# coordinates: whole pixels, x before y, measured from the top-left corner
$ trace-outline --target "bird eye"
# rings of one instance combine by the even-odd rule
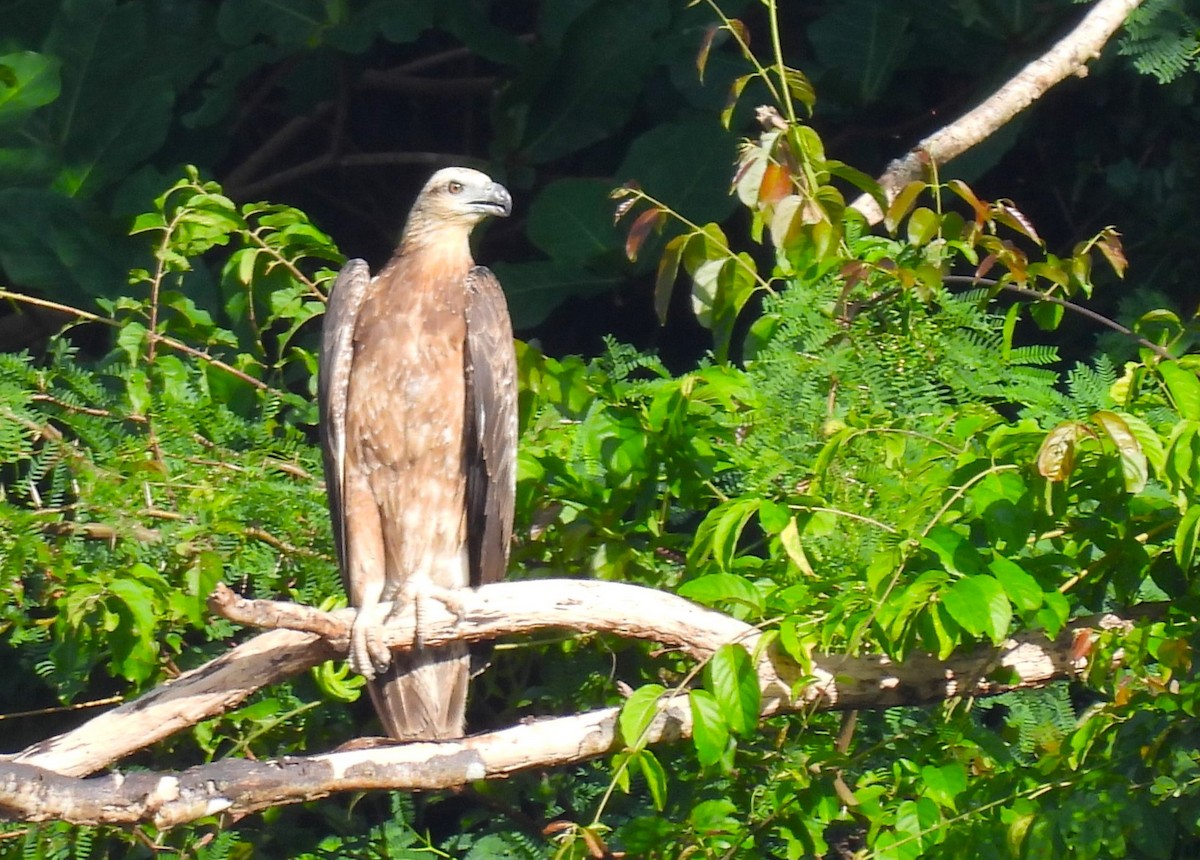
[[[451,194],[459,194],[463,189],[463,184],[458,181],[450,181],[447,186],[448,190]]]

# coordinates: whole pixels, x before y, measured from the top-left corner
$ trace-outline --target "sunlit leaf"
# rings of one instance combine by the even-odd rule
[[[1174,544],[1174,552],[1176,560],[1182,570],[1189,571],[1192,567],[1195,561],[1197,542],[1200,537],[1200,505],[1191,505],[1184,514],[1176,528]]]
[[[637,749],[644,745],[644,734],[658,713],[658,702],[667,691],[662,685],[650,684],[636,689],[624,703],[619,714],[618,723],[622,737],[627,747]]]
[[[884,221],[885,227],[890,233],[895,234],[901,222],[912,208],[917,198],[928,187],[926,182],[915,180],[906,184],[895,196],[886,211]]]
[[[710,688],[732,733],[744,736],[750,735],[757,725],[761,700],[761,694],[757,674],[749,654],[743,646],[736,644],[725,644],[715,652],[706,669]]]
[[[1009,200],[1000,200],[993,204],[993,210],[996,220],[1024,235],[1040,245],[1044,244],[1030,220]]]
[[[1110,227],[1104,230],[1096,243],[1097,247],[1118,276],[1123,278],[1128,266],[1128,262],[1124,252],[1119,233],[1114,229]]]
[[[705,766],[712,765],[719,761],[724,753],[729,741],[729,728],[717,700],[708,690],[694,689],[689,692],[689,703],[693,721],[693,741],[700,763]]]
[[[1108,436],[1117,448],[1120,457],[1126,492],[1134,493],[1140,492],[1144,488],[1148,478],[1147,458],[1138,439],[1124,419],[1116,413],[1105,410],[1093,414],[1092,419]]]
[[[1200,420],[1200,380],[1195,372],[1184,368],[1176,361],[1163,361],[1157,366],[1175,407],[1183,418],[1191,420]]]
[[[1039,473],[1050,481],[1060,482],[1068,479],[1073,469],[1075,453],[1075,444],[1083,428],[1078,422],[1064,422],[1056,427],[1047,434],[1037,454],[1037,465]]]

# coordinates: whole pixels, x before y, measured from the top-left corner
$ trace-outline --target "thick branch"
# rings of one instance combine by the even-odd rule
[[[59,819],[82,823],[150,821],[163,828],[221,812],[240,815],[276,805],[315,799],[335,792],[374,789],[423,790],[451,788],[520,771],[581,761],[622,748],[614,708],[533,722],[456,741],[385,745],[268,762],[229,760],[174,773],[137,773],[80,780],[77,775],[92,772],[163,737],[238,704],[254,691],[331,657],[345,645],[353,609],[330,613],[283,602],[244,600],[222,587],[209,602],[225,616],[248,623],[301,628],[306,631],[279,629],[260,635],[205,666],[185,674],[138,700],[115,709],[73,731],[0,760],[0,814],[27,820]],[[1086,662],[1071,654],[1078,635],[1093,626],[1129,625],[1125,620],[1107,617],[1077,622],[1051,643],[1029,633],[996,647],[944,661],[918,654],[898,665],[882,657],[817,656],[813,674],[802,684],[801,670],[784,656],[765,648],[757,667],[764,694],[763,716],[790,711],[918,705],[964,695],[986,695],[1045,683],[1080,672]],[[433,599],[421,602],[421,631],[427,644],[483,639],[553,627],[608,632],[675,645],[701,660],[726,642],[741,642],[754,652],[763,636],[756,628],[669,594],[625,584],[569,580],[545,580],[491,585],[459,593],[461,617]],[[690,736],[690,712],[685,695],[666,696],[646,739],[652,744]],[[389,628],[385,637],[400,648],[411,647],[415,619],[410,605]]]
[[[1048,90],[1068,77],[1086,75],[1088,61],[1097,57],[1128,16],[1144,0],[1099,0],[1076,27],[1042,56],[1030,63],[981,104],[958,119],[922,140],[904,156],[891,163],[879,180],[889,201],[909,182],[922,177],[929,162],[944,164],[986,139],[1045,94]],[[883,214],[873,199],[864,193],[852,205],[873,224],[882,220]]]

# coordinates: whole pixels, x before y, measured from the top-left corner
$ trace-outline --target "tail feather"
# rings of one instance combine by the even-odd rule
[[[396,653],[389,669],[367,685],[376,710],[388,735],[394,739],[404,741],[448,739],[462,737],[465,732],[465,711],[468,681],[470,676],[470,657],[467,646],[462,643],[454,643],[443,647],[419,649],[408,653]]]

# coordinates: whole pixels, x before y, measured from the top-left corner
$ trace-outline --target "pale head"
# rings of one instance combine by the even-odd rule
[[[456,224],[471,228],[486,216],[507,217],[511,211],[511,196],[505,187],[479,171],[464,167],[449,167],[436,171],[419,193],[410,216],[410,224],[415,220],[444,225]]]

